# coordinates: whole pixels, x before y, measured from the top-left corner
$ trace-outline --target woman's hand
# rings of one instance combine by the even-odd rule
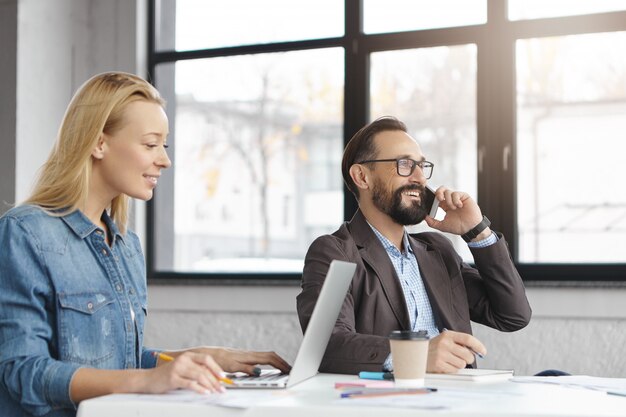
[[[219,366],[227,372],[243,372],[249,375],[254,375],[256,365],[269,365],[280,370],[282,373],[289,373],[291,366],[275,352],[259,352],[220,347],[200,347],[189,349],[193,352],[207,354],[211,356]]]
[[[201,393],[223,392],[225,391],[219,380],[223,371],[211,355],[205,352],[184,351],[177,354],[173,361],[167,362],[160,360],[159,366],[149,371],[147,376],[145,388],[142,392],[157,393],[162,393],[170,390],[182,388],[191,390]]]
[[[156,368],[148,369],[116,370],[85,368],[80,368],[75,372],[70,385],[70,395],[72,400],[77,403],[90,398],[115,393],[151,393],[156,394],[178,389],[189,389],[203,394],[225,391],[219,380],[223,371],[210,354],[203,352],[182,351],[174,353],[175,357],[173,361],[164,361],[160,358]]]

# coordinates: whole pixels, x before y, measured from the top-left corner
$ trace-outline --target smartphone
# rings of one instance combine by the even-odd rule
[[[435,189],[428,185],[426,185],[424,194],[425,198],[425,204],[428,215],[434,218],[436,216],[439,204],[439,202],[435,196]]]

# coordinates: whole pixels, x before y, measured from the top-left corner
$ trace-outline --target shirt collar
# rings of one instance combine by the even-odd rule
[[[376,236],[380,241],[387,252],[392,251],[400,252],[398,248],[372,225],[368,221],[367,223],[370,227]],[[403,243],[403,247],[405,248],[405,252],[413,253],[413,250],[410,244],[409,245],[408,234],[405,227],[404,229],[403,238],[402,237]]]
[[[82,239],[83,239],[99,228],[94,224],[79,210],[76,210],[62,217],[63,220],[74,233]],[[123,239],[118,227],[105,210],[101,218],[105,223],[113,239],[111,246],[114,244],[117,239]]]

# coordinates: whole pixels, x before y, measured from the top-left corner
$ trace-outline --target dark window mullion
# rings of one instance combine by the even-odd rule
[[[626,30],[626,11],[621,12],[616,12],[576,16],[528,20],[513,21],[508,23],[510,35],[516,39],[559,36],[603,32],[622,31]]]
[[[423,30],[404,32],[380,34],[365,35],[365,48],[371,52],[432,47],[462,45],[476,42],[479,37],[483,36],[486,28],[484,25],[449,28]]]
[[[156,272],[154,267],[155,251],[155,215],[154,204],[151,198],[146,204],[146,218],[145,233],[146,237],[145,246],[146,268],[147,278],[153,278]],[[155,63],[154,59],[156,47],[156,0],[148,0],[147,7],[148,20],[147,24],[148,28],[147,43],[147,76],[149,81],[154,85],[156,85],[154,74],[155,72]]]
[[[509,243],[512,254],[516,259],[516,226],[515,215],[516,201],[514,144],[515,140],[515,60],[514,43],[509,36],[503,36],[507,31],[506,2],[491,0],[488,5],[488,27],[478,41],[477,100],[477,112],[478,180],[478,202],[483,212],[491,219],[493,229],[502,232]],[[505,152],[508,152],[507,169],[503,169]]]
[[[344,146],[356,132],[368,122],[369,106],[369,55],[362,45],[364,36],[362,32],[363,22],[363,0],[345,0],[345,76],[344,99]],[[344,184],[344,219],[349,220],[357,210],[358,206],[357,201]]]
[[[335,47],[343,45],[344,38],[328,38],[322,39],[303,40],[288,42],[280,42],[268,44],[247,45],[219,48],[182,51],[171,50],[154,52],[153,55],[154,64],[197,59],[255,54],[282,52]]]

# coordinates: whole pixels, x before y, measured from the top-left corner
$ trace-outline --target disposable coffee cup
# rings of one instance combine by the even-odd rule
[[[393,366],[395,385],[399,387],[423,387],[426,371],[429,339],[428,332],[424,330],[418,331],[394,331],[389,335]]]

